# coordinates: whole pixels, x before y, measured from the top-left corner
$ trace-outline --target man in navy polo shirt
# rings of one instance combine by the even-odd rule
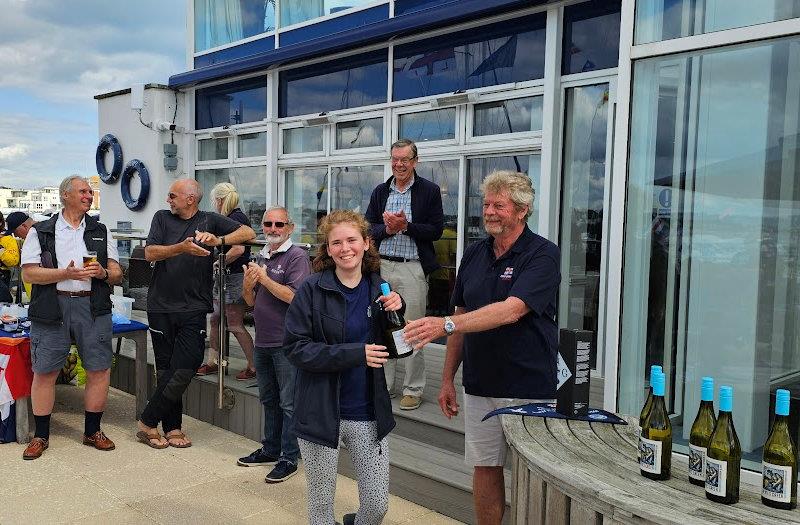
[[[556,297],[560,281],[560,252],[556,245],[531,231],[525,223],[532,212],[534,192],[530,179],[524,174],[510,171],[497,171],[487,176],[480,188],[484,196],[483,212],[485,227],[489,237],[467,247],[461,262],[451,302],[455,315],[442,318],[428,317],[411,322],[405,329],[405,338],[417,347],[448,334],[447,347],[439,404],[446,418],[457,415],[459,410],[453,381],[456,371],[463,361],[463,375],[465,415],[465,461],[474,468],[473,491],[478,523],[499,524],[502,520],[505,504],[503,467],[506,453],[506,443],[499,417],[481,422],[482,417],[491,410],[512,404],[552,400],[556,394],[557,344]]]

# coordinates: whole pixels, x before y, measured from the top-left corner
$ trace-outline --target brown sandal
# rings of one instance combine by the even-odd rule
[[[141,430],[137,431],[136,436],[138,441],[147,445],[155,449],[164,449],[168,447],[170,443],[153,443],[152,439],[153,440],[161,441],[162,437],[161,434],[155,429],[150,432],[146,432]]]
[[[177,440],[186,440],[187,438],[185,434],[181,432],[177,432],[169,435],[165,434],[164,438],[168,441],[169,446],[177,448],[188,448],[192,446],[191,442],[187,440],[187,442],[183,444],[175,444],[170,441],[174,439]]]

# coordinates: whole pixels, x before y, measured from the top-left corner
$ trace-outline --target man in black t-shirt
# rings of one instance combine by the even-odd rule
[[[253,239],[256,235],[251,228],[216,213],[200,211],[198,207],[203,195],[201,186],[194,179],[179,179],[171,185],[167,200],[171,211],[161,210],[154,215],[145,248],[145,259],[155,263],[148,295],[148,317],[158,376],[156,389],[138,420],[137,439],[154,448],[176,447],[184,449],[192,443],[181,430],[182,396],[203,359],[207,313],[212,312],[213,262],[210,248],[224,244],[232,245]],[[160,421],[165,438],[160,435],[156,427]]]

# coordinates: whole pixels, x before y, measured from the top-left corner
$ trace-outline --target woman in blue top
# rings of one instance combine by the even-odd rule
[[[295,410],[293,423],[306,469],[309,521],[313,524],[334,525],[334,502],[339,440],[343,442],[351,453],[358,481],[360,506],[358,513],[345,515],[343,523],[380,524],[388,508],[389,462],[387,436],[395,424],[382,367],[389,355],[382,344],[385,316],[381,310],[404,310],[402,299],[395,291],[381,297],[380,259],[368,236],[369,225],[363,216],[348,210],[337,210],[322,219],[319,228],[320,239],[325,239],[313,263],[314,272],[299,288],[286,314],[284,343],[287,357],[298,369],[295,387]]]

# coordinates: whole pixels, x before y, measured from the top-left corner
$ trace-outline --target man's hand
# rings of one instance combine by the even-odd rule
[[[450,381],[446,382],[443,382],[440,391],[438,398],[439,405],[444,415],[449,419],[458,415],[459,407],[457,403],[456,394],[454,384]]]
[[[211,255],[209,251],[203,248],[194,242],[195,238],[191,237],[187,237],[181,244],[181,252],[187,254],[197,256],[206,256]]]
[[[244,284],[250,288],[253,288],[258,283],[267,278],[266,269],[253,262],[249,262],[245,267],[243,264],[244,274]]]
[[[90,280],[93,275],[93,270],[85,267],[81,268],[76,267],[74,262],[75,261],[71,260],[68,266],[64,270],[64,280]],[[98,263],[91,263],[98,266]]]
[[[388,358],[389,354],[385,351],[386,347],[382,345],[368,344],[365,345],[366,361],[367,365],[374,368],[381,368]]]
[[[86,264],[84,264],[84,270],[91,272],[90,276],[98,279],[102,279],[106,277],[106,271],[99,262],[94,261]]]
[[[218,246],[222,244],[221,239],[215,235],[211,233],[207,232],[201,232],[195,229],[195,234],[194,239],[199,243],[204,244],[210,246]]]
[[[395,234],[406,229],[408,225],[408,222],[404,212],[402,210],[394,213],[390,212],[383,212],[383,218],[386,228],[386,232],[391,235]]]
[[[424,345],[442,337],[446,335],[443,318],[437,317],[426,317],[409,322],[404,329],[404,339],[417,350],[423,349]]]

